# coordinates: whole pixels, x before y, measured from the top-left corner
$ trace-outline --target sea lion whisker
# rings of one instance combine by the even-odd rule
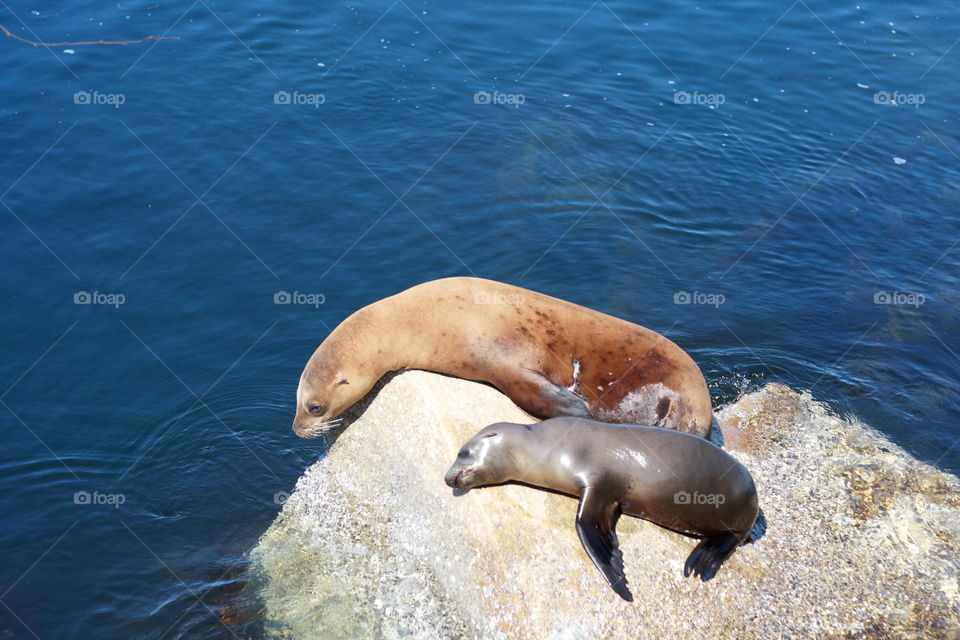
[[[342,418],[335,418],[330,420],[312,425],[308,429],[304,431],[302,437],[307,438],[314,438],[319,436],[330,430],[338,427],[342,424],[343,420]]]

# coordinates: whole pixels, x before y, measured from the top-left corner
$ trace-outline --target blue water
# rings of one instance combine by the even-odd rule
[[[128,40],[163,34],[180,38],[123,45],[35,47],[0,35],[2,317],[0,388],[2,394],[0,638],[216,638],[257,633],[237,606],[245,556],[280,508],[274,494],[290,490],[302,470],[324,454],[322,442],[298,440],[290,431],[295,385],[305,360],[333,326],[360,306],[427,279],[472,274],[511,282],[621,316],[663,332],[689,351],[702,367],[719,405],[760,384],[780,380],[876,427],[920,458],[958,472],[960,199],[960,46],[956,46],[957,3],[929,0],[907,3],[624,2],[365,3],[314,9],[286,2],[104,3],[75,0],[63,3],[16,2],[0,5],[0,23],[22,38],[47,41]],[[322,306],[273,304],[278,291],[314,294]],[[92,304],[74,304],[78,292],[98,293]]]

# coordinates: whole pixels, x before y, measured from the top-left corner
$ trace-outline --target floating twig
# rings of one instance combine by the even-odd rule
[[[138,40],[120,41],[109,41],[105,40],[91,41],[63,42],[40,42],[27,39],[13,33],[8,29],[4,25],[0,24],[0,28],[4,35],[8,36],[32,46],[56,47],[63,46],[102,45],[124,45],[135,44],[153,40],[180,39],[179,37],[173,36],[163,36],[149,35]]]

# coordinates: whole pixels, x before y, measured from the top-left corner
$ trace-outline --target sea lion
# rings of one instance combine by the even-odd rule
[[[360,309],[337,326],[316,350],[303,370],[298,387],[294,432],[303,437],[314,437],[339,424],[335,417],[361,399],[386,372],[404,369],[422,369],[491,384],[512,399],[518,406],[536,417],[577,416],[612,422],[652,424],[707,437],[711,429],[712,407],[709,391],[701,371],[688,354],[671,341],[650,329],[565,301],[511,285],[477,278],[457,277],[426,282]]]
[[[620,513],[642,518],[678,532],[702,538],[685,562],[684,575],[710,580],[736,548],[749,541],[759,512],[756,488],[749,472],[734,458],[709,441],[673,430],[646,426],[616,425],[566,416],[531,425],[499,423],[485,427],[463,446],[444,479],[451,488],[464,489],[513,481],[580,497],[575,527],[584,548],[615,592],[627,601],[631,600],[615,529]]]

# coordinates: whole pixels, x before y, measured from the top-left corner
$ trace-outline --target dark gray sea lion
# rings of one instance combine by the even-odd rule
[[[315,351],[301,374],[293,430],[302,437],[314,437],[337,425],[337,416],[365,396],[385,373],[403,369],[422,369],[491,384],[532,415],[542,418],[573,415],[611,422],[651,424],[707,437],[711,427],[712,409],[709,391],[700,369],[686,352],[662,335],[638,325],[578,305],[504,283],[475,278],[459,277],[427,282],[367,306],[344,320]]]
[[[735,549],[748,541],[759,511],[756,488],[749,472],[729,454],[707,440],[672,430],[655,427],[608,424],[566,416],[531,425],[497,423],[484,428],[463,446],[444,480],[451,488],[465,489],[514,481],[580,497],[575,526],[584,548],[617,594],[631,602],[615,528],[621,513],[642,518],[678,532],[702,538],[685,562],[684,575],[710,580]]]

